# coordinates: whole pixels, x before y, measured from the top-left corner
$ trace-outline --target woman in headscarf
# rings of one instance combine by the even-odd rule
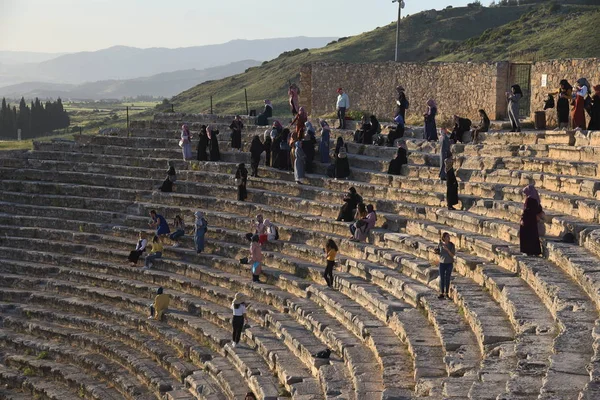
[[[168,161],[168,165],[167,176],[160,187],[159,188],[160,191],[165,192],[172,192],[173,188],[173,183],[176,182],[176,172],[173,161]]]
[[[472,131],[471,138],[472,142],[475,144],[479,141],[479,134],[483,132],[488,132],[490,127],[490,120],[485,111],[486,110],[480,109],[478,112],[480,116],[480,121],[479,125],[475,126]]]
[[[356,228],[354,232],[352,241],[361,242],[366,242],[369,233],[375,226],[377,219],[376,213],[372,204],[366,205],[367,212],[367,216],[356,223]]]
[[[388,147],[392,147],[395,145],[395,141],[398,139],[403,137],[405,129],[404,126],[404,120],[401,115],[397,115],[394,119],[394,121],[397,125],[395,129],[389,131],[387,138],[386,144]]]
[[[267,241],[271,241],[278,240],[278,236],[277,227],[273,224],[271,223],[269,219],[265,219],[264,221],[265,233],[267,236]]]
[[[250,148],[251,162],[251,176],[258,177],[258,167],[260,162],[260,158],[263,151],[264,151],[264,147],[257,135],[256,134],[252,140]]]
[[[145,232],[141,231],[140,230],[137,244],[135,250],[131,251],[128,257],[129,262],[132,267],[136,265],[141,255],[145,252],[146,248],[148,242],[147,241]]]
[[[305,129],[305,125],[308,120],[308,115],[304,107],[300,107],[299,111],[293,120],[291,124],[292,125],[296,124],[296,128],[292,135],[290,139],[290,147],[297,141],[303,139]]]
[[[197,157],[198,161],[206,161],[208,160],[207,153],[206,153],[209,142],[209,140],[207,134],[207,129],[206,125],[202,125],[201,128],[199,135],[199,139],[197,151]]]
[[[306,127],[306,133],[302,141],[302,149],[306,157],[305,162],[305,173],[313,173],[313,163],[315,156],[315,147],[316,141],[315,134],[315,130],[313,126],[310,121],[307,121],[305,125]]]
[[[354,218],[355,210],[359,204],[363,201],[362,197],[359,195],[354,187],[350,187],[348,193],[343,197],[344,204],[341,208],[337,218],[337,221],[353,222]]]
[[[541,254],[542,252],[539,238],[538,225],[540,210],[539,202],[532,197],[528,197],[525,203],[525,207],[521,219],[519,237],[520,235],[520,251],[530,256],[536,256]]]
[[[207,132],[207,136],[209,140],[210,148],[210,161],[220,161],[220,153],[218,139],[219,131],[215,130],[213,131],[211,127],[207,126],[206,130]]]
[[[295,152],[294,175],[296,183],[301,184],[303,183],[302,180],[305,176],[305,170],[304,172],[305,167],[306,157],[302,147],[302,143],[303,142],[299,141],[295,143],[296,148]]]
[[[283,129],[284,129],[280,122],[277,120],[276,119],[273,123],[271,131],[271,139],[275,139],[276,136],[282,133]]]
[[[325,120],[320,120],[320,124],[322,128],[321,135],[321,140],[319,145],[320,161],[321,163],[328,164],[331,162],[329,153],[330,141],[330,128],[328,124]]]
[[[408,154],[404,146],[399,146],[396,154],[390,162],[388,169],[388,174],[395,175],[401,175],[402,166],[408,164]]]
[[[271,118],[273,114],[273,110],[271,101],[265,98],[264,103],[264,108],[263,113],[259,114],[256,120],[256,124],[259,126],[266,126],[270,123],[268,123],[268,118]]]
[[[445,162],[446,182],[447,190],[446,194],[447,206],[449,210],[455,210],[454,205],[457,205],[459,201],[458,194],[458,183],[453,166],[453,162],[452,158],[446,158]]]
[[[288,92],[290,109],[293,115],[295,116],[298,112],[299,108],[298,104],[299,104],[298,98],[299,92],[298,88],[295,83],[289,86]]]
[[[578,128],[582,129],[586,129],[585,120],[585,100],[588,95],[590,91],[589,84],[585,78],[580,78],[577,82],[576,92],[575,97],[575,103],[571,113],[572,127],[574,129]]]
[[[244,125],[239,114],[234,119],[230,125],[231,133],[231,146],[232,150],[236,149],[241,152],[242,142],[242,132]]]
[[[380,132],[381,128],[380,124],[375,115],[371,115],[370,117],[370,121],[369,128],[368,130],[364,132],[363,137],[362,143],[365,144],[369,144],[367,145],[373,144],[373,136]]]
[[[451,145],[449,137],[448,132],[444,127],[441,132],[440,141],[440,169],[439,176],[441,180],[446,180],[445,160],[451,157]]]
[[[525,201],[523,206],[524,210],[527,206],[527,199],[532,198],[537,202],[538,206],[538,212],[537,216],[538,226],[538,236],[541,237],[545,236],[546,231],[544,222],[545,216],[538,191],[533,184],[531,184],[523,188],[522,192],[525,197]]]
[[[237,201],[245,201],[247,197],[247,190],[246,188],[248,173],[244,163],[240,163],[236,171],[235,176],[235,181],[238,188],[238,192]]]
[[[424,127],[425,133],[425,139],[428,141],[438,141],[436,123],[435,119],[438,111],[436,102],[432,99],[427,100],[427,109],[424,115],[425,129]]]
[[[592,97],[592,102],[590,114],[590,119],[588,127],[588,130],[596,130],[596,131],[600,130],[600,85],[593,86],[594,94]]]
[[[344,142],[342,137],[338,137],[334,154],[335,170],[335,179],[342,179],[347,178],[350,174],[350,170],[348,156],[347,146]]]
[[[401,115],[403,120],[405,120],[405,115],[406,111],[409,107],[409,103],[406,96],[405,91],[405,90],[402,86],[398,86],[396,89],[398,94],[396,102],[396,111],[394,115],[394,117]]]
[[[511,122],[512,127],[511,132],[520,132],[521,128],[519,118],[519,100],[523,97],[523,93],[519,85],[516,84],[511,86],[511,92],[506,92],[508,103],[508,112],[509,118]]]
[[[191,144],[192,136],[189,129],[188,125],[184,124],[181,131],[181,142],[180,140],[183,156],[184,161],[192,160],[192,148]]]
[[[290,167],[288,162],[290,157],[290,146],[288,142],[288,139],[290,135],[290,130],[286,128],[282,131],[279,147],[279,153],[278,162],[280,170],[286,170]]]
[[[265,153],[265,166],[270,168],[271,164],[271,152],[272,140],[270,134],[271,130],[267,129],[264,133],[264,137],[263,146]]]
[[[280,133],[276,133],[276,135],[273,139],[271,146],[271,167],[279,169],[280,167],[280,163],[279,159],[280,153],[280,147],[282,138],[282,134]]]
[[[563,78],[559,84],[558,97],[556,104],[558,127],[566,129],[569,123],[570,109],[570,103],[572,99],[572,94],[573,88],[567,80]]]
[[[205,242],[205,235],[207,231],[207,222],[204,218],[204,214],[200,211],[195,212],[194,238],[195,246],[197,254],[204,252]]]

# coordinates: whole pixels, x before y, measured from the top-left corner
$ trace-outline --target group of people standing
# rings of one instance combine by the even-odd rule
[[[565,78],[559,82],[559,89],[555,92],[548,94],[552,99],[551,103],[556,104],[558,127],[560,129],[565,129],[569,127],[569,119],[571,120],[571,129],[594,130],[600,130],[600,84],[592,87],[586,78],[579,78],[574,88]],[[586,127],[586,112],[589,117],[589,122]],[[554,95],[558,96],[556,102],[552,101]],[[545,108],[553,108],[551,106]]]

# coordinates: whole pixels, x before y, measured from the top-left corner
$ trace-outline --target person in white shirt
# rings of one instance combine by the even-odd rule
[[[232,325],[233,330],[232,337],[232,341],[231,346],[235,348],[238,343],[239,343],[243,329],[245,321],[246,305],[243,294],[238,292],[235,296],[231,306],[233,312]]]
[[[137,263],[141,255],[145,252],[147,244],[147,241],[145,232],[141,231],[140,230],[139,235],[138,242],[137,242],[135,250],[131,251],[128,257],[131,266],[135,266]]]
[[[337,91],[338,94],[336,106],[339,123],[339,129],[345,129],[345,115],[347,110],[350,104],[348,95],[344,92],[343,88],[339,87]]]

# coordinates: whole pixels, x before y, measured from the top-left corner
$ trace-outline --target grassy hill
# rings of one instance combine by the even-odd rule
[[[455,46],[448,46],[447,54],[438,57],[435,61],[494,61],[511,59],[516,60],[540,60],[556,58],[577,58],[596,57],[600,56],[600,31],[595,27],[600,17],[600,6],[560,6],[552,4],[536,8],[524,14],[518,19],[501,26],[486,30],[482,35],[467,40],[463,43]]]
[[[247,89],[251,109],[262,109],[262,99],[268,98],[273,101],[278,114],[283,107],[287,110],[287,87],[289,81],[298,81],[300,68],[303,64],[318,61],[370,62],[394,60],[396,24],[393,23],[359,35],[341,39],[318,49],[300,50],[284,53],[277,58],[258,67],[250,68],[244,73],[220,80],[201,84],[174,97],[173,101],[176,111],[191,112],[207,112],[210,108],[210,96],[213,96],[214,113],[245,113],[244,96],[244,89]],[[426,61],[431,60],[443,54],[445,49],[473,37],[479,36],[490,27],[497,27],[518,19],[530,9],[526,7],[503,7],[495,8],[473,7],[463,7],[426,11],[404,18],[401,25],[401,61]]]

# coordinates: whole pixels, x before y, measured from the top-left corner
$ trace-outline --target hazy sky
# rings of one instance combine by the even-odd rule
[[[220,43],[239,38],[252,39],[297,36],[348,36],[371,30],[397,19],[397,5],[388,0],[217,0],[0,0],[0,50],[51,52],[69,52],[100,49],[116,45],[125,45],[137,47],[182,47]],[[411,14],[427,9],[466,5],[470,0],[405,0],[407,4],[402,14]]]

